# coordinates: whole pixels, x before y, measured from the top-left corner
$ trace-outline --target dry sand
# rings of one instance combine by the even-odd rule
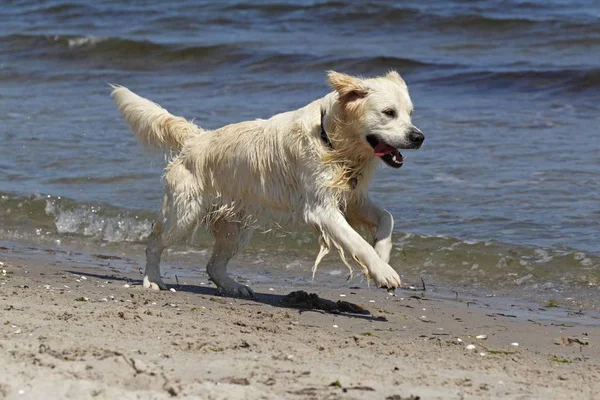
[[[370,311],[371,315],[300,310],[283,304],[282,298],[291,291],[255,286],[256,301],[218,297],[214,288],[189,279],[174,292],[151,292],[139,287],[139,275],[73,265],[54,265],[43,259],[21,257],[5,247],[0,253],[7,274],[0,274],[0,399],[158,399],[169,398],[234,399],[468,399],[480,398],[543,399],[592,399],[600,397],[599,319],[563,309],[537,309],[492,299],[469,299],[415,291],[399,291],[394,298],[383,291],[361,287],[316,292],[321,298],[355,303]],[[476,335],[487,335],[487,339],[476,339]],[[471,343],[475,350],[465,349]]]

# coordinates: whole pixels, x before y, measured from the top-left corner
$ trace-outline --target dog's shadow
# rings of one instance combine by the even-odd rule
[[[253,298],[244,299],[225,296],[219,292],[217,288],[212,287],[184,284],[170,285],[177,291],[209,296],[220,299],[225,299],[230,298],[239,301],[244,301],[265,304],[276,307],[296,310],[300,313],[307,312],[316,312],[324,314],[329,314],[372,321],[387,322],[386,318],[382,316],[374,316],[367,310],[358,305],[344,301],[334,301],[322,298],[313,293],[309,294],[303,291],[298,291],[292,292],[286,295],[256,292]],[[142,285],[142,281],[115,274],[104,274],[69,270],[65,270],[64,272],[107,281],[121,281],[131,283],[135,285]]]

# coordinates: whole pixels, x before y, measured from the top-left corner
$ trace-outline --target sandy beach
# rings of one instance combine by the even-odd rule
[[[126,274],[116,270],[52,263],[42,258],[27,257],[3,247],[0,281],[0,399],[155,399],[172,398],[233,399],[457,399],[500,398],[523,399],[593,399],[600,392],[599,319],[586,312],[513,303],[496,299],[477,299],[419,291],[398,291],[396,298],[362,284],[341,290],[315,291],[328,310],[311,310],[286,303],[290,290],[256,286],[257,300],[249,300],[219,297],[211,284],[190,279],[179,285],[169,278],[176,292],[153,292],[141,288],[138,274]],[[361,313],[347,313],[347,303],[338,304],[338,300],[356,305]]]

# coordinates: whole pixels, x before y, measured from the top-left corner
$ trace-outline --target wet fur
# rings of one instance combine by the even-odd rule
[[[409,114],[412,107],[406,85],[397,73],[391,71],[387,76],[367,80],[330,71],[329,81],[334,91],[300,109],[275,115],[269,119],[240,122],[211,131],[204,130],[180,117],[174,116],[156,104],[135,94],[124,87],[114,86],[112,94],[119,109],[141,143],[168,151],[173,155],[167,166],[164,178],[165,194],[161,215],[149,239],[144,283],[146,287],[165,289],[159,270],[160,256],[164,248],[184,238],[201,224],[212,231],[217,241],[207,270],[219,288],[228,294],[246,296],[254,294],[250,289],[233,281],[225,272],[228,260],[244,248],[254,230],[275,225],[308,224],[317,230],[321,247],[313,272],[322,258],[332,248],[336,248],[346,264],[352,270],[347,257],[353,260],[363,273],[381,287],[394,288],[400,285],[399,275],[388,265],[393,221],[388,212],[376,206],[368,197],[367,189],[377,166],[381,162],[365,139],[365,131],[376,129],[399,143],[405,139],[401,130],[410,125],[410,121],[383,129],[386,121],[379,123],[371,108],[380,107],[377,102],[394,101]],[[324,125],[335,150],[326,147],[321,138],[321,114],[325,111]],[[365,227],[370,234],[370,245],[349,226]]]

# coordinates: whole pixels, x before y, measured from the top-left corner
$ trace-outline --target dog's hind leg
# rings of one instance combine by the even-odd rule
[[[184,237],[197,222],[197,216],[200,210],[196,202],[184,202],[178,204],[178,208],[174,207],[171,194],[167,193],[164,198],[161,217],[154,225],[153,230],[148,239],[146,250],[146,268],[143,280],[143,287],[158,290],[167,290],[168,288],[161,278],[160,267],[161,256],[164,249],[178,240]]]
[[[247,286],[235,282],[227,273],[227,264],[232,257],[246,246],[254,230],[248,228],[244,228],[242,224],[237,222],[230,222],[223,220],[217,220],[212,227],[212,232],[215,238],[215,243],[212,255],[207,266],[207,272],[211,279],[217,286],[220,292],[231,296],[244,297],[254,297],[254,292]]]
[[[167,290],[167,286],[162,280],[160,272],[160,261],[162,253],[165,247],[163,236],[162,222],[159,221],[154,224],[153,230],[148,239],[146,250],[146,267],[143,280],[143,287],[158,290]]]

